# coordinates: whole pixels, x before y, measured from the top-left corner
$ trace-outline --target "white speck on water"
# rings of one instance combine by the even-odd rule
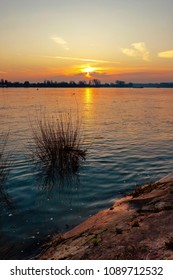
[[[31,239],[35,239],[36,237],[35,236],[31,236]]]

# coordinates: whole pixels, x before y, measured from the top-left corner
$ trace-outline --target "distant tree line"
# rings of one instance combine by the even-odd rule
[[[131,83],[133,82],[126,83],[125,81],[119,80],[114,81],[116,82],[108,83],[101,83],[101,81],[97,79],[93,79],[88,81],[82,80],[78,82],[72,81],[66,82],[64,81],[60,82],[49,80],[45,80],[42,82],[31,82],[27,80],[24,82],[15,81],[15,82],[10,81],[2,79],[0,79],[0,87],[23,87],[28,88],[32,87],[41,88],[75,88],[80,87],[78,88],[93,87],[107,87],[128,88],[139,88],[146,87],[169,88],[173,88],[173,82],[150,83]]]
[[[48,88],[52,87],[56,88],[57,87],[67,87],[71,88],[80,87],[133,87],[133,83],[126,83],[123,81],[116,80],[115,83],[101,83],[101,81],[97,79],[93,79],[88,81],[82,80],[78,82],[73,81],[67,82],[63,82],[65,81],[60,82],[49,80],[44,80],[44,82],[31,82],[27,81],[23,82],[17,82],[19,81],[12,82],[7,80],[1,79],[0,82],[0,87],[27,87],[25,88],[34,87],[48,87]]]

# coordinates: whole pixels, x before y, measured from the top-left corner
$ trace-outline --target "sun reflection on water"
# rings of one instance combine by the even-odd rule
[[[86,125],[88,125],[92,122],[93,118],[93,113],[94,115],[93,110],[94,106],[93,97],[93,89],[91,88],[86,88],[83,96],[84,112],[84,121]]]

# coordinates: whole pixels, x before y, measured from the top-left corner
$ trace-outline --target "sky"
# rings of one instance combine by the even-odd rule
[[[123,80],[127,82],[173,82],[173,0],[167,0],[51,0],[0,0],[0,78],[15,81],[42,81],[46,80],[61,81],[76,81],[83,80],[98,79],[102,82],[114,82],[117,80]]]

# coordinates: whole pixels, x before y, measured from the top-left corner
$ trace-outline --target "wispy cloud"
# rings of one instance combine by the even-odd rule
[[[169,51],[160,52],[158,53],[158,57],[165,58],[173,58],[173,50],[169,50]]]
[[[146,46],[144,42],[139,42],[131,44],[132,47],[130,48],[125,48],[121,49],[124,54],[132,57],[139,57],[143,59],[144,61],[148,61],[150,60],[149,55],[149,51],[148,51]]]
[[[0,71],[0,74],[6,74],[8,73],[4,71]]]
[[[68,44],[62,37],[54,36],[50,38],[52,39],[50,40],[52,40],[56,43],[62,46],[65,50],[69,50]]]
[[[116,62],[104,60],[100,60],[92,59],[84,58],[70,57],[64,57],[58,56],[55,58],[65,60],[73,60],[87,62],[102,63],[113,63],[113,64],[115,63],[116,64],[120,62]]]

